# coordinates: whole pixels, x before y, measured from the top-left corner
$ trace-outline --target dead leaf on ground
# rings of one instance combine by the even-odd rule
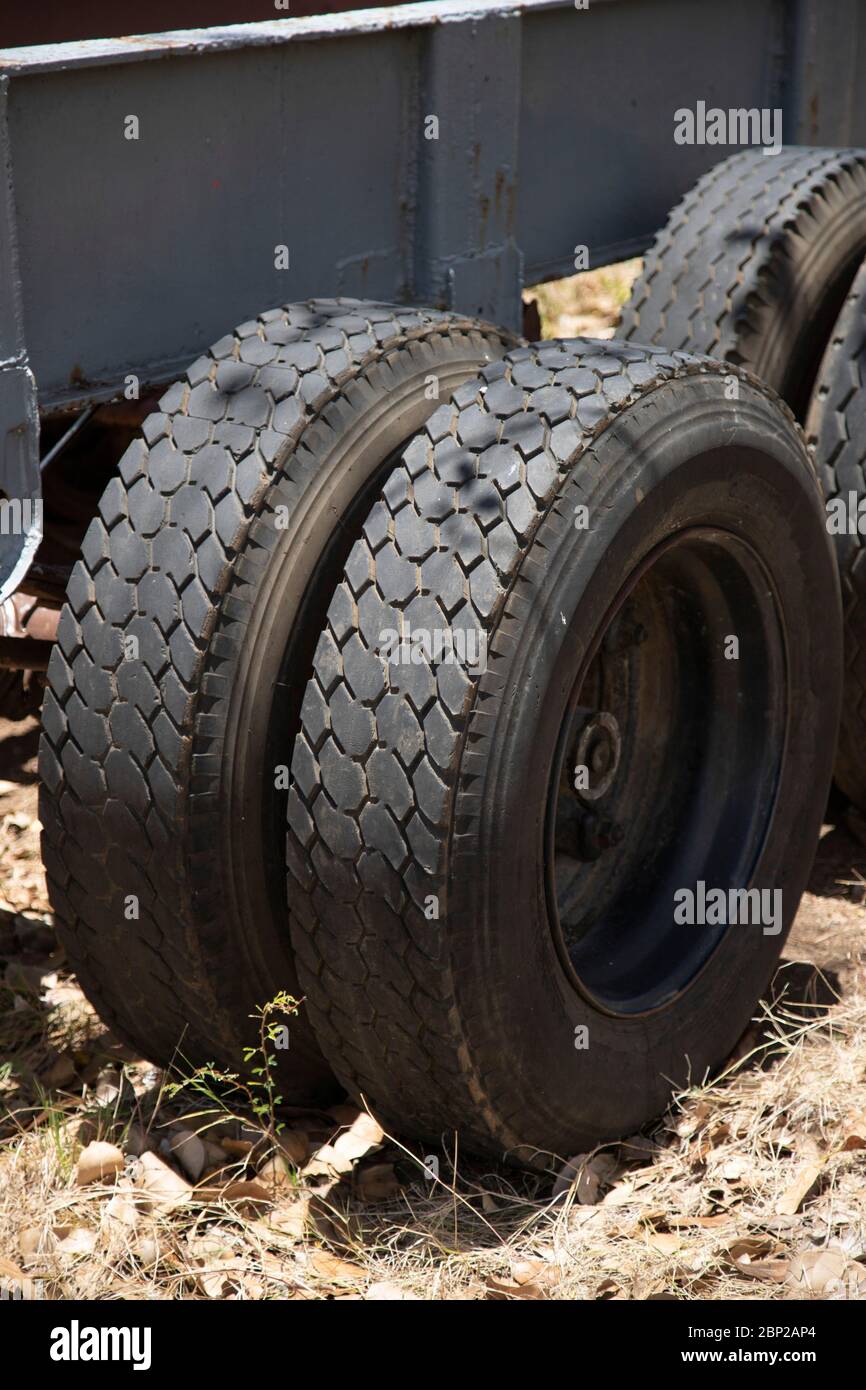
[[[366,1278],[366,1272],[362,1266],[345,1260],[324,1249],[317,1249],[310,1252],[307,1263],[308,1270],[318,1278],[340,1284],[361,1282]]]
[[[726,1182],[735,1183],[740,1183],[750,1171],[752,1166],[749,1160],[743,1156],[735,1156],[725,1161],[717,1171]]]
[[[500,1300],[513,1298],[537,1301],[549,1298],[551,1288],[560,1280],[560,1271],[558,1266],[547,1260],[535,1259],[526,1259],[512,1262],[510,1278],[490,1276],[485,1280],[489,1299]]]
[[[761,1236],[745,1236],[733,1242],[725,1253],[733,1268],[738,1272],[748,1277],[775,1283],[783,1283],[789,1273],[790,1263],[788,1257],[781,1257],[782,1247],[769,1238]]]
[[[866,1148],[866,1112],[860,1112],[848,1116],[843,1125],[843,1131],[846,1136],[840,1147],[840,1152],[848,1152]]]
[[[850,1270],[860,1269],[866,1279],[866,1268],[856,1265],[844,1251],[825,1248],[801,1252],[790,1261],[789,1282],[802,1292],[825,1293],[833,1286],[843,1284]]]
[[[273,1154],[258,1170],[257,1176],[267,1189],[280,1188],[293,1189],[297,1184],[297,1178],[296,1169],[291,1166],[287,1157],[281,1154]]]
[[[252,1180],[236,1180],[221,1186],[202,1185],[194,1190],[195,1198],[210,1202],[227,1202],[257,1214],[264,1207],[270,1206],[273,1201],[273,1195],[262,1183]]]
[[[106,1216],[110,1222],[116,1222],[120,1227],[130,1231],[134,1230],[139,1220],[139,1212],[135,1202],[135,1193],[132,1183],[127,1180],[120,1183],[106,1206]]]
[[[552,1197],[554,1202],[569,1193],[581,1205],[597,1205],[603,1187],[611,1184],[620,1166],[615,1155],[605,1152],[594,1154],[579,1154],[570,1159],[560,1170],[554,1182]]]
[[[556,1284],[560,1278],[560,1268],[550,1260],[537,1259],[525,1259],[513,1262],[511,1269],[512,1277],[517,1283],[526,1284],[533,1282],[540,1286]]]
[[[535,1283],[521,1284],[513,1280],[499,1279],[490,1275],[486,1280],[487,1298],[494,1301],[515,1299],[536,1301],[544,1300],[547,1296],[542,1289]]]
[[[310,1215],[310,1197],[301,1197],[287,1207],[278,1207],[250,1221],[250,1228],[265,1242],[272,1242],[278,1244],[292,1244],[303,1239],[307,1233]]]
[[[133,1180],[134,1186],[140,1194],[140,1199],[148,1208],[169,1211],[191,1200],[193,1193],[191,1185],[171,1168],[156,1153],[145,1151],[138,1160]]]
[[[321,1176],[346,1176],[358,1160],[380,1147],[384,1138],[384,1132],[373,1117],[363,1112],[359,1112],[350,1126],[333,1143],[322,1145],[313,1155],[302,1171],[302,1176],[306,1178]]]
[[[157,1239],[152,1235],[141,1235],[135,1243],[132,1249],[132,1253],[144,1268],[152,1272],[156,1270],[161,1258],[161,1251]]]
[[[97,1181],[108,1182],[124,1169],[125,1161],[124,1156],[120,1149],[111,1144],[100,1141],[93,1141],[84,1148],[79,1156],[76,1173],[76,1181],[79,1186],[84,1186]]]
[[[364,1202],[369,1204],[388,1201],[400,1193],[402,1189],[396,1174],[394,1164],[390,1163],[368,1165],[357,1172],[356,1188],[358,1197]]]
[[[24,1270],[7,1258],[0,1256],[0,1280],[12,1280],[18,1282],[24,1281],[28,1277]]]
[[[251,1266],[251,1255],[238,1242],[226,1239],[217,1229],[210,1234],[188,1236],[186,1243],[198,1287],[208,1298],[219,1299],[234,1297],[242,1290],[245,1295],[256,1296],[252,1286],[255,1282]]]
[[[712,1113],[712,1108],[706,1101],[698,1102],[679,1118],[674,1126],[675,1133],[681,1138],[689,1139]]]
[[[403,1289],[397,1284],[391,1281],[377,1281],[369,1286],[365,1295],[365,1301],[419,1301],[418,1295],[410,1291]]]
[[[667,1224],[675,1229],[693,1227],[709,1229],[731,1225],[734,1221],[734,1217],[727,1212],[704,1216],[672,1216],[666,1218]]]
[[[658,1172],[655,1168],[634,1170],[621,1180],[617,1182],[602,1198],[601,1205],[605,1207],[615,1207],[636,1203],[640,1204],[649,1200],[649,1195],[640,1191],[656,1181],[658,1177]]]
[[[40,1263],[46,1254],[56,1247],[56,1238],[52,1230],[48,1227],[27,1227],[20,1232],[18,1238],[18,1246],[19,1252],[26,1266],[31,1267]]]
[[[815,1186],[824,1171],[826,1160],[820,1160],[804,1164],[789,1187],[785,1191],[776,1204],[775,1209],[776,1214],[782,1216],[793,1216],[798,1212],[802,1204]]]
[[[674,1254],[686,1248],[686,1242],[676,1233],[655,1231],[646,1233],[644,1240],[645,1244],[659,1253],[667,1255]]]
[[[594,1297],[598,1301],[619,1301],[625,1299],[626,1296],[619,1285],[612,1278],[606,1278],[597,1286]]]
[[[306,1162],[310,1152],[310,1144],[307,1132],[300,1130],[291,1129],[285,1131],[279,1136],[278,1143],[281,1151],[292,1165],[299,1168]]]
[[[254,1146],[253,1141],[224,1137],[219,1139],[219,1143],[226,1153],[234,1157],[238,1157],[243,1158],[250,1154]]]
[[[64,1255],[82,1255],[91,1254],[97,1245],[97,1233],[90,1229],[80,1226],[64,1226],[54,1228],[54,1234],[57,1239],[57,1250]]]

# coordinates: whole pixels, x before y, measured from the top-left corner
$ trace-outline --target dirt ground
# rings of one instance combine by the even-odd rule
[[[773,1002],[762,1004],[724,1079],[686,1095],[647,1133],[583,1158],[569,1193],[554,1202],[551,1181],[457,1160],[441,1154],[439,1182],[432,1182],[411,1154],[350,1108],[292,1120],[288,1150],[297,1163],[275,1186],[245,1160],[250,1130],[229,1111],[201,1119],[201,1096],[167,1096],[164,1077],[112,1040],[88,1007],[54,942],[38,843],[36,768],[38,725],[0,723],[0,1120],[0,1280],[15,1278],[44,1297],[126,1298],[461,1299],[866,1297],[866,912],[866,851],[841,827],[825,826],[810,883],[775,982]],[[178,1136],[204,1125],[226,1150],[193,1190],[176,1160]],[[79,1185],[81,1154],[93,1138],[118,1146],[118,1169]],[[152,1203],[136,1172],[142,1148],[151,1147],[168,1193]]]
[[[811,878],[772,988],[720,1078],[677,1097],[669,1112],[643,1133],[575,1159],[558,1181],[438,1153],[438,1168],[380,1130],[373,1118],[349,1106],[291,1115],[279,1135],[269,1114],[256,1122],[205,1075],[183,1086],[127,1051],[98,1021],[71,976],[54,935],[39,849],[36,722],[0,723],[0,1281],[44,1298],[229,1299],[866,1299],[866,848],[840,822],[824,826]],[[609,330],[635,270],[630,267],[535,293],[546,335]]]

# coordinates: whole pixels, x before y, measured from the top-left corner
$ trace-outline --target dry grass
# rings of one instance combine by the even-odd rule
[[[144,1067],[127,1064],[128,1091],[100,1107],[90,1087],[59,1089],[34,1111],[18,1110],[19,1131],[0,1150],[0,1251],[28,1277],[41,1281],[43,1296],[58,1298],[528,1298],[577,1299],[853,1297],[866,1295],[866,1001],[861,997],[830,1005],[802,1001],[804,976],[822,996],[823,977],[787,966],[777,978],[777,994],[723,1076],[680,1097],[654,1131],[586,1157],[578,1183],[554,1201],[551,1179],[461,1160],[442,1152],[439,1181],[430,1181],[411,1151],[373,1130],[370,1148],[349,1164],[322,1146],[351,1131],[352,1112],[293,1118],[293,1135],[303,1126],[312,1156],[280,1184],[235,1189],[230,1181],[255,1179],[256,1160],[226,1155],[224,1173],[183,1194],[182,1205],[154,1206],[137,1173],[141,1145],[157,1146],[181,1122],[193,1127],[182,1100],[169,1102]],[[76,1163],[83,1141],[95,1136],[121,1144],[127,1159],[125,1171],[103,1183],[76,1186]],[[91,1044],[94,1062],[117,1056],[104,1036]],[[236,1146],[241,1122],[225,1119],[216,1133]]]
[[[585,336],[608,339],[614,336],[622,307],[642,266],[642,261],[638,258],[529,288],[524,293],[524,302],[536,301],[541,321],[541,336],[545,338]]]

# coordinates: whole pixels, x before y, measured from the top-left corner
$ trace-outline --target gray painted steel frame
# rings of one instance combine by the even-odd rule
[[[679,106],[781,107],[786,143],[866,144],[866,104],[857,83],[866,50],[866,0],[591,0],[587,11],[561,0],[449,0],[381,10],[2,52],[0,240],[0,486],[17,496],[39,494],[32,370],[42,412],[114,395],[129,372],[148,382],[169,378],[226,328],[273,304],[314,294],[386,298],[448,306],[516,327],[522,284],[570,272],[576,243],[588,245],[593,265],[642,251],[673,203],[728,148],[674,144],[673,112]],[[0,596],[21,573],[23,539],[0,536]],[[127,115],[139,117],[140,139],[123,138]],[[275,246],[289,247],[289,269],[275,269]],[[424,138],[428,115],[439,117],[439,140]]]

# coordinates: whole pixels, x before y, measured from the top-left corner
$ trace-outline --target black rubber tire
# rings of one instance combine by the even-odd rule
[[[444,1130],[459,1129],[461,1145],[537,1163],[539,1151],[566,1156],[633,1129],[664,1107],[672,1089],[722,1062],[741,1033],[778,957],[810,868],[829,784],[841,686],[839,589],[814,469],[794,419],[766,387],[737,369],[633,345],[576,341],[514,351],[459,389],[409,445],[354,545],[318,648],[294,755],[287,842],[292,930],[301,981],[319,1041],[340,1080],[396,1129],[435,1142]],[[748,541],[760,557],[761,591],[774,601],[788,656],[767,683],[785,709],[777,772],[764,800],[734,785],[730,804],[762,844],[747,882],[783,892],[784,924],[777,936],[731,926],[690,985],[650,1012],[612,1015],[575,986],[563,965],[549,922],[544,874],[545,786],[557,724],[575,673],[623,581],[660,544],[700,522],[733,546]],[[383,633],[460,627],[487,638],[487,670],[480,674],[425,658],[397,669],[381,655]],[[752,702],[730,711],[730,750],[744,749],[767,715]],[[742,652],[743,672],[761,669],[763,646],[758,640]],[[712,767],[720,777],[733,754],[715,746]],[[578,504],[596,518],[586,531],[573,525]],[[662,834],[657,801],[645,841]],[[589,1027],[589,1050],[577,1050],[575,1029]],[[731,370],[738,377],[739,401],[727,400]],[[354,693],[354,723],[348,729],[343,713]],[[713,646],[713,680],[726,664]]]
[[[866,810],[866,553],[858,508],[866,495],[866,262],[856,276],[825,353],[806,423],[807,438],[814,452],[828,507],[828,526],[834,542],[839,566],[844,610],[844,696],[834,777],[840,789],[860,810]],[[839,530],[832,506],[842,500],[848,529]]]
[[[618,337],[706,354],[749,368],[779,392],[800,420],[804,418],[822,354],[859,263],[866,252],[866,151],[785,147],[777,156],[767,157],[759,148],[740,152],[714,166],[675,207],[646,257],[644,268],[624,309]]]
[[[255,1029],[249,1014],[282,989],[299,996],[286,923],[284,838],[286,790],[276,790],[276,768],[290,761],[300,702],[330,595],[354,536],[393,457],[436,407],[435,381],[444,396],[508,346],[498,332],[455,315],[354,301],[318,300],[268,311],[221,339],[163,398],[106,489],[71,578],[49,667],[40,757],[43,852],[52,899],[69,959],[93,1005],[118,1034],[154,1062],[218,1063],[236,1070]],[[302,1009],[281,1062],[281,1091],[285,1101],[320,1100],[337,1091]],[[125,660],[123,642],[137,638],[139,659]],[[131,894],[138,900],[138,921],[125,908]]]
[[[42,700],[43,687],[38,674],[34,672],[0,670],[0,718],[15,722],[20,722],[32,717],[38,717]]]

